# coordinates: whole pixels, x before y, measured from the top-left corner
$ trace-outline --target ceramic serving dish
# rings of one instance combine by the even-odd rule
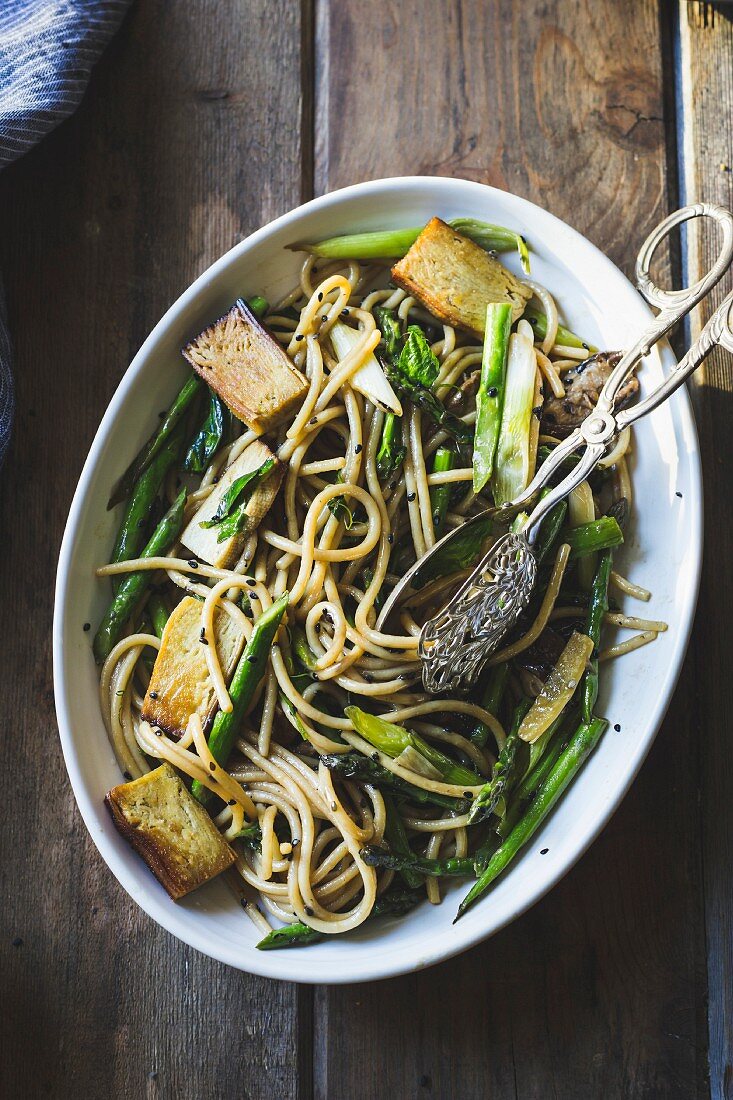
[[[471,216],[518,229],[530,242],[533,276],[554,293],[564,322],[601,348],[623,348],[649,319],[648,308],[621,272],[587,240],[555,217],[527,201],[481,184],[454,179],[410,177],[368,182],[318,198],[272,222],[231,249],[191,285],[154,328],[123,377],[95,436],[74,497],[60,553],[53,639],[56,700],[60,736],[71,783],[86,826],[111,871],[140,906],[173,935],[218,960],[256,974],[303,982],[354,982],[392,976],[436,963],[488,937],[527,909],[564,875],[605,825],[634,778],[654,738],[672,694],[686,648],[694,610],[700,571],[702,503],[697,439],[687,395],[682,391],[638,426],[633,464],[634,522],[618,559],[621,570],[653,591],[652,602],[639,613],[668,621],[670,629],[653,643],[605,666],[598,710],[610,719],[609,730],[573,785],[509,871],[457,925],[451,924],[466,884],[455,884],[438,908],[425,903],[403,919],[381,921],[301,950],[258,952],[258,934],[223,882],[215,882],[175,904],[115,829],[102,802],[106,790],[122,780],[98,708],[98,673],[83,622],[98,623],[108,596],[107,585],[95,580],[94,568],[107,560],[119,517],[105,510],[110,490],[186,377],[179,347],[241,295],[263,294],[272,302],[296,281],[299,258],[284,246],[348,232],[425,223],[431,216]],[[668,348],[654,353],[639,374],[643,393],[674,360]],[[649,227],[640,225],[636,234],[640,244]],[[518,271],[513,256],[502,259]]]

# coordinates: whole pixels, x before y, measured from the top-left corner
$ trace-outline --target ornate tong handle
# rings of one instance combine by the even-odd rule
[[[635,274],[638,289],[649,304],[660,311],[632,348],[625,353],[603,386],[595,412],[612,414],[617,394],[636,365],[664,335],[709,294],[728,269],[733,259],[733,215],[726,209],[716,204],[698,203],[681,208],[662,221],[649,235],[643,244],[637,257]],[[707,217],[717,223],[722,232],[721,248],[716,261],[705,275],[690,287],[673,290],[659,288],[653,281],[650,274],[650,267],[655,251],[676,226],[700,217]]]
[[[521,499],[529,501],[544,486],[566,457],[585,444],[586,450],[575,468],[538,502],[523,528],[523,533],[531,544],[543,519],[550,509],[586,479],[621,430],[657,407],[697,368],[715,344],[719,343],[731,350],[733,336],[731,332],[732,304],[730,295],[712,316],[697,341],[670,376],[650,395],[631,409],[616,415],[614,409],[617,394],[640,361],[671,328],[707,296],[729,268],[733,257],[733,214],[717,204],[697,203],[682,208],[663,220],[650,234],[641,247],[636,264],[637,287],[648,303],[661,310],[634,344],[622,357],[605,383],[594,411],[570,436],[556,447],[537,472]],[[722,230],[722,240],[719,255],[709,271],[692,286],[676,290],[661,289],[651,279],[650,266],[656,249],[676,226],[699,217],[710,217]]]

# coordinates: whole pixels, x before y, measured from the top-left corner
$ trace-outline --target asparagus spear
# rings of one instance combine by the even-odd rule
[[[377,259],[398,259],[405,255],[422,231],[422,226],[399,229],[359,233],[330,238],[320,242],[291,247],[325,258],[340,259],[356,258],[364,260]],[[525,239],[515,231],[471,218],[456,218],[447,223],[488,251],[518,251],[525,271],[529,273],[529,256]]]
[[[376,458],[376,463],[378,475],[382,480],[387,480],[399,467],[402,463],[406,454],[402,434],[402,419],[393,413],[387,413],[383,423],[380,443]]]
[[[568,347],[582,348],[587,350],[589,356],[599,351],[596,347],[588,344],[564,326],[559,324],[555,343]],[[547,318],[539,309],[530,304],[525,309],[523,316],[530,324],[534,331],[536,340],[543,340],[547,331]]]
[[[150,617],[151,625],[154,632],[161,639],[169,616],[168,611],[160,596],[154,592],[150,597],[147,604],[146,609]]]
[[[270,950],[279,948],[303,946],[318,942],[323,938],[323,934],[314,930],[301,921],[284,927],[272,930],[256,945],[259,950]],[[390,915],[403,915],[416,906],[422,897],[420,891],[392,890],[376,899],[368,920]]]
[[[535,549],[535,557],[540,565],[554,547],[556,543],[566,517],[568,504],[566,500],[561,500],[551,510],[542,521]]]
[[[608,590],[612,561],[612,552],[609,548],[602,555],[592,584],[586,628],[586,633],[592,640],[594,646],[589,666],[584,676],[581,691],[583,720],[589,723],[597,699],[599,684],[599,673],[598,652],[603,618],[608,608]]]
[[[323,933],[316,930],[299,921],[280,928],[273,929],[261,940],[256,945],[258,950],[270,950],[290,947],[307,946],[321,941],[324,937]]]
[[[354,779],[369,783],[382,789],[386,787],[402,798],[419,805],[431,805],[450,810],[458,814],[465,812],[470,804],[468,800],[455,798],[426,790],[415,786],[395,775],[375,761],[354,752],[345,754],[332,755],[328,754],[321,756],[322,763],[338,777]]]
[[[256,295],[246,300],[250,311],[254,314],[256,318],[261,319],[265,316],[269,308],[269,303],[262,295]]]
[[[492,475],[501,426],[512,310],[508,303],[488,303],[486,311],[486,320],[480,381],[476,399],[476,418],[473,455],[473,489],[476,494],[482,490]]]
[[[414,749],[439,772],[444,782],[464,786],[471,786],[481,782],[481,778],[476,772],[458,764],[449,757],[433,747],[412,731],[366,712],[355,706],[345,708],[345,713],[352,723],[357,732],[378,750],[393,758],[397,757],[408,748]]]
[[[109,510],[129,495],[137,481],[163,447],[193,401],[203,389],[203,383],[198,376],[192,375],[182,387],[158,428],[141,450],[117,483],[113,490],[107,506]]]
[[[100,664],[107,658],[118,640],[124,626],[152,579],[153,570],[143,570],[125,575],[111,602],[94,638],[93,647],[95,657]],[[155,557],[166,554],[179,535],[183,521],[186,491],[182,490],[173,505],[161,520],[139,557]]]
[[[410,858],[412,854],[402,819],[391,795],[383,793],[386,811],[385,838],[393,855]],[[420,875],[410,867],[399,868],[407,888],[416,889],[421,885],[422,879]]]
[[[509,671],[509,663],[502,663],[491,668],[479,703],[483,708],[493,715],[497,715],[503,698]],[[469,735],[469,739],[479,747],[484,748],[492,732],[483,722],[478,722]]]
[[[571,546],[570,561],[587,554],[611,548],[621,544],[624,540],[622,531],[616,519],[611,515],[605,515],[593,521],[574,528],[570,528],[563,533],[563,540]]]
[[[519,331],[512,333],[509,339],[504,393],[495,459],[491,481],[492,490],[496,504],[500,505],[510,501],[522,491],[528,483],[530,469],[531,433],[537,368],[533,342],[520,323]]]
[[[606,720],[594,717],[589,723],[582,722],[561,754],[554,767],[538,790],[529,808],[491,858],[483,872],[460,904],[454,923],[461,917],[508,865],[517,853],[532,836],[548,814],[597,744],[607,725]]]
[[[394,870],[403,873],[407,871],[432,877],[454,877],[472,875],[474,866],[474,857],[453,857],[438,859],[419,856],[409,851],[405,853],[396,853],[377,846],[368,845],[361,849],[361,856],[366,865]]]
[[[431,487],[430,492],[431,507],[436,538],[442,534],[451,494],[451,484],[442,484]],[[436,451],[433,460],[432,473],[446,472],[452,470],[455,465],[455,452],[451,447],[439,446]]]
[[[526,773],[512,792],[510,805],[505,816],[497,827],[496,832],[502,838],[506,838],[517,823],[531,801],[536,791],[553,769],[567,741],[568,727],[571,733],[576,726],[579,718],[576,711],[570,717],[566,716],[552,725],[541,740],[530,747],[530,752],[537,749],[534,765],[531,760]],[[562,730],[558,736],[554,736],[560,725]]]
[[[501,799],[505,798],[513,773],[517,751],[520,743],[518,733],[521,723],[530,706],[530,700],[522,699],[515,708],[511,730],[493,768],[491,778],[483,787],[474,800],[468,812],[468,823],[473,824],[485,820],[493,813]]]
[[[287,591],[265,611],[257,621],[236,667],[229,688],[233,711],[228,712],[218,711],[208,738],[208,746],[216,762],[224,767],[230,754],[244,714],[251,702],[257,687],[265,673],[271,647],[288,603]],[[190,791],[198,801],[205,805],[211,800],[212,792],[199,781],[194,780]]]
[[[182,424],[168,438],[161,449],[141,475],[134,486],[118,531],[111,557],[112,562],[134,559],[145,542],[145,529],[149,521],[152,507],[165,477],[177,459],[183,446]]]

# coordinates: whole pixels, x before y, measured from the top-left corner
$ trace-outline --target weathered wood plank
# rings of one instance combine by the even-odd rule
[[[730,472],[733,455],[731,420],[733,413],[733,361],[728,353],[719,350],[708,359],[691,386],[699,426],[706,498],[705,556],[697,624],[690,648],[696,681],[695,729],[699,740],[703,883],[708,974],[709,1062],[711,1094],[714,1100],[731,1100],[733,1089],[733,765],[731,758],[729,716],[733,700],[731,680],[730,625],[733,614],[733,584],[728,570],[720,566],[733,555],[733,504],[730,491]],[[680,4],[684,177],[687,201],[715,201],[733,209],[733,8],[703,3]],[[689,279],[697,279],[712,263],[717,252],[714,236],[693,234],[689,251]],[[715,305],[733,285],[730,275],[712,299]],[[710,310],[693,318],[692,335],[696,335]]]
[[[301,140],[300,3],[282,0],[275,19],[267,0],[253,0],[237,14],[225,3],[152,0],[135,7],[99,66],[80,112],[0,180],[0,264],[6,284],[16,345],[19,415],[13,448],[1,478],[3,539],[2,597],[4,629],[2,723],[10,763],[2,777],[2,1026],[0,1030],[0,1092],[3,1096],[300,1097],[309,1096],[310,993],[236,973],[185,948],[152,923],[117,885],[91,844],[73,802],[56,737],[51,680],[50,629],[56,556],[70,498],[91,438],[120,375],[154,322],[195,276],[242,235],[301,201],[302,162],[308,148]]]
[[[398,1096],[483,1097],[688,1097],[704,1094],[704,953],[697,891],[699,872],[692,716],[691,669],[687,668],[658,742],[631,793],[599,841],[562,884],[530,913],[484,946],[435,970],[406,979],[372,986],[319,990],[316,1000],[316,1094],[321,1097],[363,1095],[363,1066],[378,1063],[379,1092]],[[633,266],[636,244],[668,207],[669,176],[665,144],[660,8],[651,0],[609,4],[408,1],[364,5],[352,0],[322,0],[317,31],[316,187],[320,192],[365,178],[404,173],[460,175],[501,186],[538,201],[585,233],[628,272]]]

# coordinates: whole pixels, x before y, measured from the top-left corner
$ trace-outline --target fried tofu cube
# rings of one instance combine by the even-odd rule
[[[446,323],[466,329],[479,338],[483,338],[487,304],[507,302],[512,306],[512,318],[515,322],[523,313],[532,291],[483,248],[435,216],[426,226],[406,254],[392,269],[391,275],[394,282],[416,298],[435,316]]]
[[[173,736],[183,736],[192,713],[197,712],[205,729],[217,708],[217,697],[208,670],[205,653],[205,646],[200,637],[202,603],[193,597],[185,597],[173,611],[166,625],[141,712],[142,719]],[[228,680],[244,646],[244,633],[224,609],[217,607],[214,614],[214,630],[218,655],[224,677]]]
[[[184,347],[181,352],[193,368],[222,399],[237,417],[258,435],[266,432],[295,412],[302,403],[308,388],[307,380],[291,361],[283,349],[264,328],[241,299],[228,312]]]
[[[229,568],[237,561],[248,537],[258,526],[271,507],[278,493],[286,468],[262,441],[256,440],[250,444],[225,472],[215,489],[203,502],[191,519],[181,535],[181,543],[200,559],[217,568]],[[258,469],[270,459],[275,463],[264,479],[256,485],[244,508],[245,522],[242,530],[219,542],[219,526],[207,528],[201,525],[212,519],[229,489],[237,479]]]
[[[164,764],[135,780],[112,788],[104,799],[117,829],[145,861],[171,897],[177,900],[213,878],[232,865],[237,857],[217,829],[207,811],[192,797],[179,776],[169,763]]]

